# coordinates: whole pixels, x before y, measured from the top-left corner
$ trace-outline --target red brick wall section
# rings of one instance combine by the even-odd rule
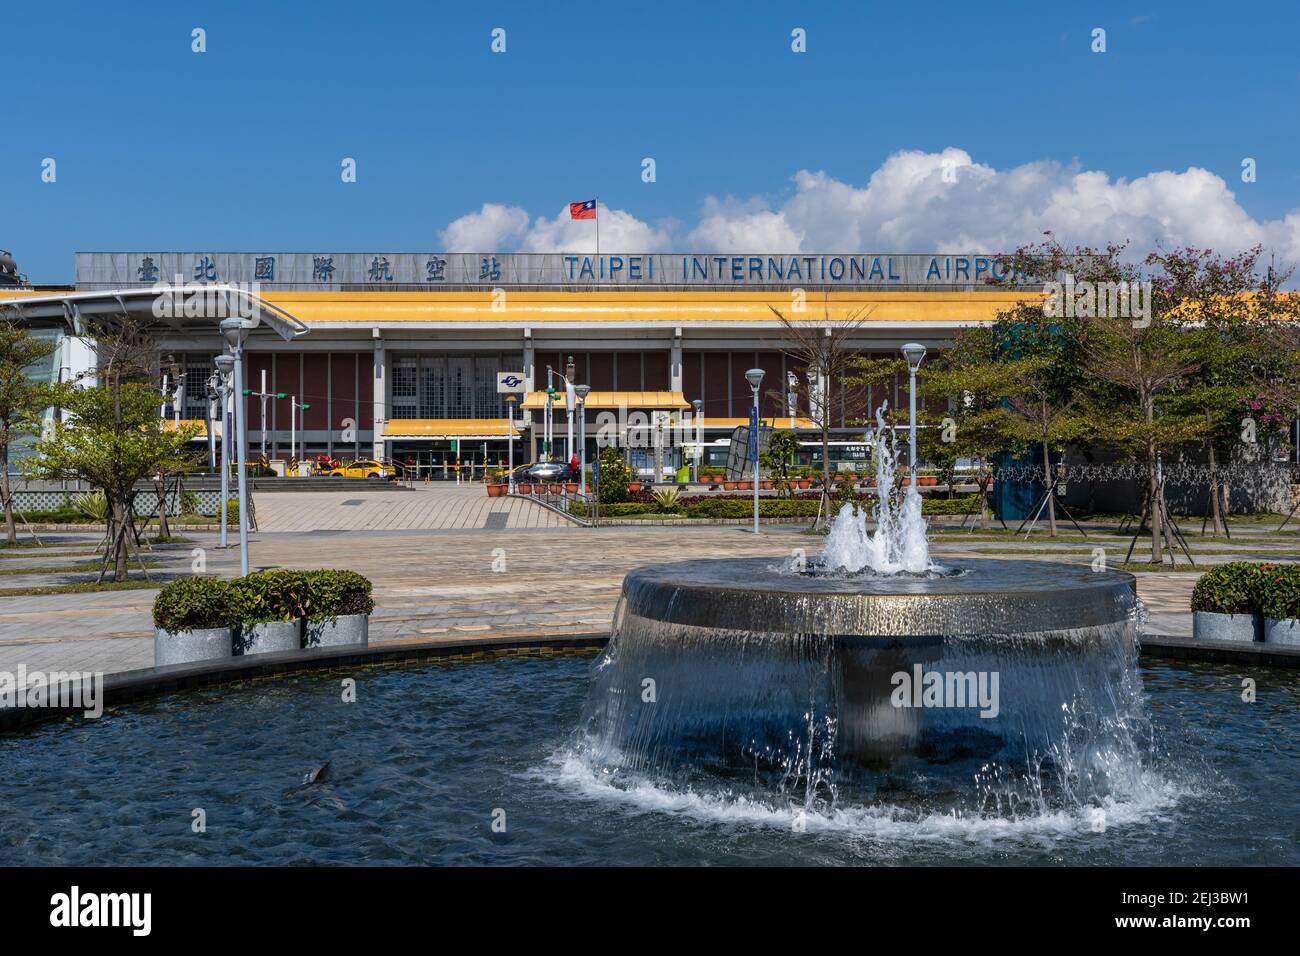
[[[306,409],[301,411],[304,430],[319,430],[328,428],[330,415],[328,404],[329,395],[328,354],[321,352],[308,352],[303,354],[303,394],[297,401],[311,405]]]
[[[593,391],[612,391],[614,387],[614,371],[615,353],[611,352],[589,352],[590,362],[590,376],[589,383]]]
[[[329,428],[333,431],[342,431],[344,418],[351,418],[355,421],[358,417],[356,405],[357,384],[356,377],[358,355],[354,353],[332,353],[330,357],[330,369],[332,392],[332,399],[329,411]],[[367,365],[367,375],[371,371]]]

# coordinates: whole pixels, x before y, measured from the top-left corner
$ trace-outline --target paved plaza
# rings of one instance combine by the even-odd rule
[[[480,486],[411,489],[263,494],[257,501],[262,530],[250,537],[253,568],[354,568],[374,580],[376,607],[370,636],[373,642],[607,630],[625,572],[641,565],[693,558],[767,556],[781,560],[797,548],[815,556],[823,541],[795,525],[769,525],[756,537],[740,526],[580,528],[524,501],[487,498]],[[152,666],[151,589],[0,598],[0,670],[28,669],[117,671]],[[1028,540],[935,527],[932,548],[938,558],[981,554],[1007,560],[1094,562],[1098,546],[1111,566],[1121,563],[1129,539],[1102,529],[1054,542],[1041,532]],[[97,565],[94,534],[43,534],[47,548],[9,550],[0,557],[0,587],[29,587],[89,579]],[[1187,604],[1196,573],[1167,571],[1139,573],[1139,592],[1149,612],[1146,632],[1187,637],[1192,629]],[[1194,539],[1198,565],[1263,555],[1278,561],[1300,559],[1294,534],[1271,535],[1272,524],[1235,528],[1232,542]],[[198,559],[207,571],[233,577],[239,572],[237,548],[219,549],[215,532],[190,533],[191,542],[162,549],[147,557],[155,578],[187,573]],[[27,574],[16,571],[83,563],[85,571]]]
[[[255,501],[260,529],[278,532],[333,530],[346,531],[371,531],[546,528],[570,525],[569,521],[556,513],[517,498],[488,498],[482,483],[417,483],[410,488],[352,491],[343,486],[336,492],[276,492],[259,495]],[[334,479],[346,487],[347,479]]]

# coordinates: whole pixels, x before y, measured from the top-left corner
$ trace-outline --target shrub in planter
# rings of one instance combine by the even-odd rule
[[[231,589],[227,582],[212,578],[193,577],[179,579],[164,586],[155,598],[153,609],[153,619],[155,627],[155,665],[163,665],[229,657],[232,653],[231,625],[237,613]]]
[[[1246,562],[1230,562],[1213,567],[1199,579],[1193,591],[1191,605],[1194,621],[1194,637],[1204,640],[1258,641],[1263,639],[1263,622],[1259,606],[1266,580],[1266,567]]]
[[[305,604],[306,630],[304,643],[306,647],[352,644],[366,644],[368,640],[368,617],[374,607],[371,582],[360,574],[346,570],[319,570],[306,573],[306,599]]]
[[[629,472],[622,458],[622,453],[618,448],[606,447],[599,453],[597,483],[599,500],[602,505],[626,501],[629,493]]]
[[[302,625],[308,594],[307,574],[286,569],[254,573],[230,582],[237,614],[233,638],[235,655],[300,649],[302,643]]]
[[[1300,565],[1294,564],[1259,565],[1259,579],[1257,585],[1257,605],[1264,619],[1263,638],[1264,642],[1294,645],[1300,645]]]

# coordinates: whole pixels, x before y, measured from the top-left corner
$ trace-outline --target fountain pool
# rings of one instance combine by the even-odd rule
[[[865,770],[856,787],[807,807],[801,793],[766,789],[743,775],[658,778],[649,773],[611,772],[591,761],[573,730],[585,705],[593,659],[570,657],[359,669],[357,703],[341,703],[338,675],[320,674],[172,695],[111,712],[101,720],[41,725],[0,738],[6,773],[0,783],[0,865],[103,864],[218,865],[265,864],[875,864],[1300,864],[1300,793],[1278,782],[1300,778],[1300,683],[1282,673],[1253,704],[1240,701],[1240,673],[1228,666],[1156,662],[1140,667],[1150,731],[1138,737],[1140,767],[1129,789],[1083,801],[1023,797],[1031,788],[1007,776],[976,789],[964,773],[913,763]],[[329,760],[334,774],[328,790],[293,793],[307,770]],[[206,809],[209,829],[200,837],[190,830],[194,807]],[[506,833],[490,829],[495,807],[506,811]]]

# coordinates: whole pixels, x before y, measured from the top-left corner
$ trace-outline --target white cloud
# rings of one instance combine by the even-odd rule
[[[1225,179],[1203,168],[1152,172],[1130,180],[1048,159],[1001,169],[975,162],[966,151],[951,146],[940,152],[902,151],[892,154],[859,185],[838,180],[822,171],[800,170],[793,175],[794,192],[778,205],[763,198],[705,197],[696,224],[682,231],[669,221],[653,226],[623,210],[601,209],[601,247],[617,252],[651,252],[672,249],[705,252],[974,252],[997,253],[1039,241],[1049,229],[1062,243],[1098,245],[1129,239],[1131,254],[1139,256],[1158,247],[1190,245],[1232,254],[1260,242],[1288,263],[1300,259],[1300,208],[1277,220],[1255,220],[1240,206]],[[442,235],[448,250],[594,251],[595,227],[590,221],[570,221],[566,207],[554,220],[539,216],[531,224],[523,209],[486,204],[481,211],[454,221]]]
[[[453,221],[440,233],[443,249],[449,252],[490,252],[512,247],[526,231],[529,223],[529,214],[520,207],[485,202],[479,212],[467,214]]]
[[[596,222],[591,220],[572,220],[567,206],[551,221],[539,215],[518,249],[524,252],[594,252],[596,248]],[[668,230],[653,227],[623,210],[602,207],[599,211],[601,246],[608,251],[621,252],[657,252],[670,250],[673,245]]]

